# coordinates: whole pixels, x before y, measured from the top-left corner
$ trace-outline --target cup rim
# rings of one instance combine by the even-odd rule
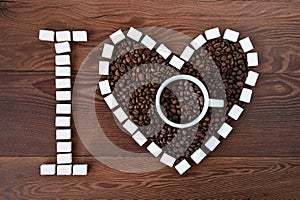
[[[187,128],[193,126],[199,122],[204,117],[207,112],[209,105],[209,94],[204,84],[198,79],[192,76],[188,75],[176,75],[167,79],[162,83],[157,92],[155,101],[156,109],[159,115],[163,120],[164,122],[173,127],[178,128]],[[204,100],[204,104],[202,109],[200,113],[197,118],[196,118],[192,121],[187,123],[181,124],[173,122],[166,117],[162,111],[160,102],[160,98],[163,91],[166,87],[168,85],[173,82],[179,80],[185,80],[190,81],[197,85],[198,87],[201,91],[203,95]]]

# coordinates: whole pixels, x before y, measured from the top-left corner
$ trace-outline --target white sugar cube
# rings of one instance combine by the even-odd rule
[[[233,129],[230,125],[225,122],[224,122],[222,126],[221,126],[217,132],[217,133],[223,137],[224,138],[226,138],[232,130]]]
[[[99,75],[109,75],[109,62],[107,61],[99,61]]]
[[[119,30],[115,32],[109,36],[113,43],[116,44],[125,39],[125,35],[123,33],[121,29],[119,29]]]
[[[107,44],[105,43],[103,47],[102,56],[103,58],[107,58],[109,59],[111,58],[113,53],[114,47],[113,45]]]
[[[65,88],[71,88],[71,79],[69,78],[58,78],[56,79],[55,80],[55,84],[56,88],[60,89]]]
[[[237,42],[239,36],[239,32],[229,29],[226,29],[224,34],[223,38],[233,42]]]
[[[191,44],[196,51],[198,49],[205,44],[207,42],[203,35],[199,34],[201,35],[199,35],[193,40],[192,40],[190,44]]]
[[[64,42],[60,43],[55,43],[55,50],[57,54],[66,53],[71,52],[71,48],[69,42]]]
[[[188,60],[190,59],[194,52],[194,51],[191,47],[187,46],[184,50],[180,56],[180,58],[181,58],[186,61],[190,61]]]
[[[177,159],[171,156],[166,153],[163,153],[162,158],[161,156],[160,162],[161,162],[166,165],[170,167],[172,167],[174,164],[176,160]]]
[[[252,52],[254,53],[247,53],[247,59],[248,67],[258,66],[258,53],[256,52]]]
[[[224,107],[224,100],[220,99],[209,99],[209,107]]]
[[[113,112],[114,115],[120,123],[121,123],[128,118],[128,117],[124,111],[120,106],[118,109]]]
[[[253,49],[254,48],[251,41],[249,37],[247,37],[239,41],[240,44],[242,48],[245,53]]]
[[[62,67],[56,66],[55,69],[55,76],[63,76],[70,77],[71,75],[71,67]]]
[[[147,138],[139,131],[138,131],[131,137],[140,145],[138,146],[142,146],[147,142]]]
[[[187,171],[191,166],[185,159],[183,160],[175,166],[175,168],[178,172],[180,175],[181,175]]]
[[[71,100],[71,91],[56,91],[56,101],[67,101]]]
[[[258,73],[253,71],[249,71],[246,79],[245,84],[252,86],[255,86],[256,83],[259,75]]]
[[[40,175],[55,175],[56,171],[56,165],[54,164],[44,164],[40,166]]]
[[[129,118],[124,124],[123,127],[132,135],[138,128]]]
[[[73,167],[73,175],[87,175],[88,169],[88,165],[86,164],[74,164]]]
[[[252,90],[247,88],[244,88],[243,87],[242,92],[240,96],[239,101],[246,102],[246,103],[250,103],[252,95]]]
[[[213,28],[205,31],[205,35],[207,40],[209,40],[217,38],[221,36],[220,32],[218,27],[214,28]]]
[[[56,104],[56,114],[71,114],[71,104]]]
[[[71,41],[71,32],[69,31],[56,31],[56,41],[58,42]]]
[[[68,55],[56,55],[55,58],[55,64],[58,65],[70,65],[71,63],[70,56]]]
[[[156,44],[156,43],[150,36],[146,35],[142,40],[141,43],[147,47],[148,49],[152,50]]]
[[[206,156],[205,152],[201,149],[196,150],[191,156],[191,159],[197,164],[199,164]]]
[[[71,123],[71,119],[68,115],[68,117],[56,116],[55,121],[55,126],[58,127],[70,127]]]
[[[40,30],[39,33],[39,39],[43,41],[54,41],[54,35],[55,35],[54,31],[46,30]]]
[[[162,151],[162,149],[157,145],[153,142],[147,147],[147,149],[154,157],[158,157]]]
[[[242,113],[244,109],[241,107],[235,104],[235,106],[234,104],[228,113],[228,116],[232,118],[233,119],[238,120],[238,119]]]
[[[73,41],[78,42],[86,42],[87,40],[87,32],[85,31],[72,31],[73,37]]]
[[[174,54],[169,63],[169,64],[173,66],[179,70],[181,69],[185,62],[176,56]]]
[[[209,138],[205,144],[206,147],[211,151],[212,151],[217,147],[220,142],[215,136],[213,136]]]
[[[72,173],[72,165],[57,165],[57,175],[71,175]]]
[[[69,153],[65,154],[57,154],[57,164],[68,164],[72,163],[72,153]]]
[[[103,95],[111,93],[111,89],[109,83],[109,81],[108,80],[104,80],[104,81],[99,82],[99,86],[101,94]]]
[[[58,154],[60,152],[64,153],[71,152],[72,150],[72,142],[57,142],[57,150]]]
[[[71,129],[57,129],[56,132],[56,140],[66,140],[71,139]]]
[[[111,94],[107,96],[104,98],[104,100],[110,109],[112,109],[116,107],[117,105],[118,107],[118,102],[117,101],[113,95],[114,94]]]
[[[127,35],[128,37],[138,42],[142,36],[142,32],[141,32],[136,29],[132,27],[131,27],[128,32]]]
[[[156,52],[160,54],[164,59],[167,59],[170,55],[172,53],[171,50],[168,49],[165,45],[161,44],[156,50]]]

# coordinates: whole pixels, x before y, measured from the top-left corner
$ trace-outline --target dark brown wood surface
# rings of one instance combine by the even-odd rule
[[[0,1],[0,199],[81,199],[118,198],[122,199],[155,198],[214,198],[239,199],[260,198],[295,199],[300,198],[300,1],[274,1],[262,0],[240,1],[113,1],[104,0],[98,1],[81,1],[77,0],[61,1],[24,1]],[[38,41],[38,31],[42,29],[63,30],[88,30],[89,42],[72,45],[73,78],[87,55],[95,46],[119,28],[126,30],[131,26],[138,27],[158,26],[173,29],[193,37],[207,29],[218,26],[222,29],[231,28],[241,32],[241,37],[250,36],[259,54],[260,65],[256,70],[262,74],[254,91],[253,102],[245,107],[246,111],[238,122],[233,122],[234,130],[226,140],[198,166],[194,166],[184,176],[180,176],[172,169],[166,167],[155,172],[139,174],[124,173],[109,168],[92,157],[81,142],[74,127],[74,163],[89,163],[89,174],[85,177],[44,177],[39,175],[39,166],[46,162],[55,162],[55,134],[54,119],[55,115],[54,54],[53,43]],[[98,114],[107,114],[107,118],[103,119],[102,125],[111,126],[107,134],[112,141],[121,148],[135,152],[144,152],[128,137],[118,137],[122,132],[115,124],[111,125],[112,115],[101,99],[96,105]]]

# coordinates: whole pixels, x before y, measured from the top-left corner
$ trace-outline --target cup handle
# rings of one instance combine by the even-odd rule
[[[224,100],[220,99],[209,99],[209,107],[224,107]]]

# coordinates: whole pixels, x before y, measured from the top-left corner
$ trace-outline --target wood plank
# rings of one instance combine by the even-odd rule
[[[225,1],[221,3],[217,1],[208,1],[204,2],[186,1],[183,5],[182,1],[160,1],[158,9],[156,1],[142,1],[138,3],[132,0],[128,1],[115,1],[113,5],[109,0],[98,2],[87,1],[83,2],[72,0],[66,2],[56,1],[49,3],[45,1],[22,1],[13,2],[1,2],[0,29],[0,70],[29,71],[27,70],[42,71],[54,70],[54,51],[52,43],[38,41],[38,29],[52,29],[56,30],[69,29],[86,29],[89,34],[89,43],[72,44],[74,69],[77,70],[90,51],[100,42],[107,38],[112,33],[119,28],[126,30],[131,26],[139,27],[158,26],[173,29],[194,37],[208,28],[219,26],[224,31],[226,27],[241,31],[241,37],[250,36],[260,56],[261,67],[258,71],[266,73],[299,73],[300,53],[299,45],[300,31],[300,1]],[[210,14],[214,12],[219,14]]]
[[[300,84],[300,74],[291,75],[283,74],[262,74],[254,91],[253,103],[245,106],[246,111],[238,122],[233,122],[234,129],[230,136],[223,143],[211,156],[300,156],[300,137],[299,133],[300,127],[300,92],[299,88]],[[0,74],[0,124],[2,128],[0,136],[0,156],[51,156],[55,155],[55,138],[54,133],[55,101],[54,76],[50,73],[21,73],[8,72]],[[96,97],[96,110],[99,121],[110,140],[120,147],[127,150],[137,152],[144,152],[144,150],[139,148],[130,137],[125,135],[118,127],[115,123],[111,123],[113,119],[111,112],[104,103],[102,97]],[[90,155],[81,143],[73,124],[74,135],[73,140],[75,145],[74,150],[74,155]],[[94,85],[85,85],[80,93],[81,97],[86,97],[85,90]],[[90,112],[88,106],[83,112]]]
[[[0,189],[1,196],[5,199],[57,199],[61,198],[108,199],[139,199],[143,198],[152,199],[205,199],[209,198],[214,199],[259,199],[263,198],[268,199],[294,199],[300,196],[300,161],[299,157],[291,158],[282,157],[278,158],[269,158],[271,157],[259,158],[254,157],[248,158],[208,158],[199,166],[194,166],[183,176],[179,176],[173,169],[166,167],[160,170],[141,174],[127,173],[113,170],[92,158],[75,158],[76,162],[81,163],[87,162],[90,166],[89,173],[86,177],[60,176],[39,176],[39,165],[49,161],[49,158],[8,158],[2,157],[0,160],[0,172],[1,176]]]

